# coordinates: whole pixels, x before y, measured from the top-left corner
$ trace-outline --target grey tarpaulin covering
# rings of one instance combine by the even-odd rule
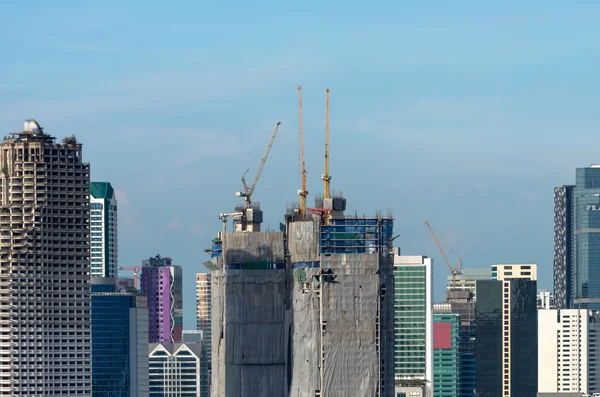
[[[287,353],[291,316],[286,311],[287,294],[286,279],[286,270],[264,269],[250,270],[216,270],[212,272],[212,322],[213,372],[212,397],[287,396]],[[283,261],[283,234],[279,232],[257,233],[227,233],[224,238],[223,248],[225,263],[238,263],[268,260],[275,261]]]
[[[252,232],[248,233],[242,232],[232,232],[224,234],[223,241],[223,256],[225,264],[251,262],[259,261],[284,262],[284,245],[283,232]]]
[[[314,276],[320,273],[320,269],[296,269],[296,273],[299,277],[294,280],[292,295],[293,311],[294,317],[292,358],[293,362],[292,381],[290,392],[290,397],[315,397],[315,390],[320,390],[320,373],[319,369],[321,356],[320,347],[319,315],[320,303],[318,291],[319,283]],[[308,288],[305,288],[305,283],[308,283]]]
[[[292,381],[290,397],[313,397],[316,390],[321,390],[321,395],[329,397],[375,397],[380,389],[381,397],[392,397],[394,393],[394,367],[393,292],[392,259],[391,255],[365,254],[337,254],[321,257],[321,269],[294,269],[293,300],[294,316]],[[322,385],[320,379],[321,343],[323,350],[323,370]],[[322,319],[319,318],[320,306],[319,291],[322,284]],[[381,334],[378,339],[379,327],[381,323]],[[326,277],[321,273],[329,273]],[[321,333],[321,319],[323,325]]]
[[[289,241],[288,245],[292,263],[305,262],[315,262],[320,260],[319,247],[319,223],[312,221],[300,221],[300,222],[289,223]]]

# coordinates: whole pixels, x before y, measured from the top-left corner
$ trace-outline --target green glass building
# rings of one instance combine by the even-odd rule
[[[458,349],[459,337],[459,315],[450,313],[434,313],[434,348],[433,352],[434,390],[434,397],[458,397],[458,393],[459,387],[458,383],[459,377]]]
[[[432,291],[432,259],[424,256],[400,256],[398,251],[394,258],[395,315],[394,319],[395,339],[395,377],[396,395],[413,395],[414,389],[419,389],[422,396],[430,396],[433,389],[433,336]]]

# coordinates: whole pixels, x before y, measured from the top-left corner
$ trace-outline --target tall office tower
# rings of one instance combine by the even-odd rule
[[[553,263],[555,304],[558,309],[565,309],[572,307],[572,295],[573,253],[572,249],[573,241],[574,204],[573,199],[574,186],[567,185],[554,188],[554,256]]]
[[[445,304],[443,308],[434,306],[434,327],[433,331],[434,339],[433,347],[434,351],[433,367],[434,375],[434,396],[455,397],[459,397],[459,314],[454,314],[449,312],[450,306]]]
[[[343,197],[320,199],[316,206],[326,210],[314,219],[298,217],[292,208],[286,217],[293,282],[291,294],[294,317],[292,359],[291,397],[320,396],[373,396],[386,397],[394,395],[393,346],[394,341],[393,218],[379,215],[369,218],[360,218],[342,215],[347,203]]]
[[[535,397],[537,392],[537,295],[537,264],[492,264],[492,280],[477,280],[478,296],[476,306],[477,337],[476,342],[476,382],[477,396],[486,397]]]
[[[265,232],[246,231],[219,234],[221,239],[213,240],[213,261],[205,264],[211,269],[212,319],[211,325],[212,333],[212,373],[211,392],[213,397],[287,396],[291,318],[290,304],[288,296],[283,232]]]
[[[454,288],[456,290],[463,291],[470,291],[473,295],[473,300],[477,299],[476,298],[476,280],[487,280],[491,279],[491,270],[488,268],[484,269],[462,269],[462,274],[456,275],[457,285],[454,287],[452,285],[452,276],[447,276],[447,285],[446,287],[447,291]]]
[[[188,397],[201,397],[201,393],[202,385],[200,375],[202,362],[200,356],[200,344],[194,343],[170,343],[156,344],[150,344],[148,360],[149,360],[149,378],[149,397],[163,397],[167,396]]]
[[[430,396],[434,388],[433,357],[433,341],[432,286],[433,260],[424,256],[401,256],[398,250],[394,258],[395,316],[394,322],[395,336],[395,371],[396,393],[404,393],[408,395]]]
[[[142,262],[141,291],[147,297],[149,317],[149,343],[176,343],[182,340],[182,317],[183,312],[182,291],[182,267],[172,264],[172,259],[157,255]]]
[[[92,326],[92,396],[97,397],[111,396],[128,397],[139,397],[148,396],[148,313],[145,296],[126,288],[119,287],[116,278],[93,278],[91,288],[92,293],[91,302]]]
[[[113,278],[117,276],[118,263],[117,202],[112,185],[107,182],[91,182],[90,187],[91,259],[91,277],[108,277]]]
[[[587,309],[575,309],[553,310],[538,310],[538,393],[578,393],[591,394],[600,392],[600,314]]]
[[[10,137],[5,137],[0,148],[0,162],[2,169],[0,176],[0,296],[2,300],[2,310],[0,314],[0,333],[2,341],[2,352],[0,356],[0,396],[91,396],[89,287],[90,260],[89,255],[89,163],[82,163],[82,146],[74,137],[64,138],[59,144],[33,120],[27,120],[23,132],[12,133]]]

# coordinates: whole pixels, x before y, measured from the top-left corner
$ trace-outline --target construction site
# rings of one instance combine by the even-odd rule
[[[219,214],[224,227],[206,251],[212,258],[204,263],[212,273],[212,357],[211,397],[245,396],[328,397],[394,397],[394,284],[393,217],[377,213],[370,217],[346,216],[346,198],[331,193],[329,166],[329,89],[325,99],[325,136],[323,192],[315,195],[315,206],[309,209],[304,152],[304,136],[302,106],[302,88],[298,88],[299,133],[301,176],[301,188],[297,191],[299,202],[287,208],[279,231],[260,231],[264,213],[252,196],[278,131],[279,123],[274,129],[251,186],[247,186],[244,173],[242,180],[243,191],[236,194],[245,201],[232,212]],[[228,219],[233,221],[233,231],[227,231]]]

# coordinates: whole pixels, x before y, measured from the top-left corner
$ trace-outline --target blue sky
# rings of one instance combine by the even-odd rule
[[[0,132],[20,131],[23,119],[36,118],[47,132],[59,137],[74,134],[84,143],[84,158],[92,164],[92,179],[112,182],[120,197],[120,264],[133,265],[158,252],[173,259],[185,269],[185,328],[194,328],[194,275],[207,257],[203,250],[221,226],[216,216],[241,202],[234,196],[245,168],[255,170],[275,122],[283,122],[254,197],[265,209],[265,226],[276,227],[299,186],[297,107],[297,84],[303,84],[309,192],[321,191],[325,87],[331,88],[331,168],[333,188],[344,193],[352,212],[371,214],[378,208],[395,211],[397,241],[405,254],[424,254],[435,258],[436,299],[443,298],[442,286],[448,271],[423,222],[428,220],[445,241],[463,257],[465,267],[486,267],[495,262],[538,262],[540,287],[552,287],[553,186],[574,182],[575,168],[600,161],[600,153],[595,145],[600,127],[598,66],[600,59],[598,14],[600,5],[592,1],[473,2],[287,2],[105,1],[101,2],[34,1],[4,4],[0,13]]]

